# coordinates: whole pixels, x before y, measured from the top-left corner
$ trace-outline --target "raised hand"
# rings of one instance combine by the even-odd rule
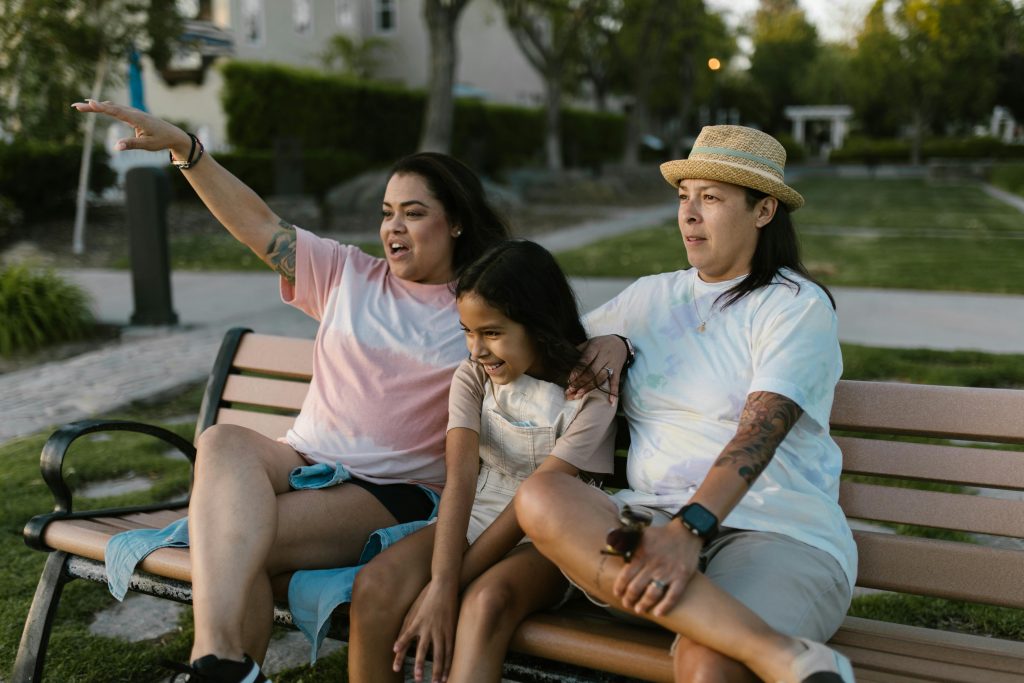
[[[188,158],[192,143],[187,133],[174,125],[134,108],[107,101],[101,102],[90,99],[72,104],[75,110],[84,113],[97,113],[109,116],[134,128],[134,136],[120,139],[115,146],[118,150],[140,149],[151,151],[170,150],[176,159],[184,160]]]

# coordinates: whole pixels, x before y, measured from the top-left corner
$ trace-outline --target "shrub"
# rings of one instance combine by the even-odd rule
[[[797,141],[792,135],[784,133],[775,134],[776,139],[782,144],[787,154],[786,165],[800,163],[806,159],[807,151],[803,144]]]
[[[926,140],[922,143],[921,156],[923,161],[930,159],[1001,159],[1024,158],[1024,146],[1006,144],[989,137],[971,137],[967,138],[938,138]],[[910,160],[911,144],[909,140],[885,139],[873,139],[851,136],[846,141],[841,149],[833,150],[829,160],[834,163],[905,163]]]
[[[7,196],[23,214],[26,222],[68,211],[73,207],[78,184],[82,148],[80,144],[63,144],[21,140],[8,143],[0,143],[0,194]],[[115,180],[115,175],[107,165],[107,153],[98,146],[92,154],[90,181],[90,190],[97,192],[111,186]]]
[[[23,214],[13,201],[7,197],[0,195],[0,247],[13,240],[16,233],[22,224],[23,218]]]
[[[372,167],[371,163],[359,155],[337,150],[314,149],[303,151],[302,156],[304,183],[304,191],[315,196],[319,202],[332,187]],[[218,162],[261,196],[267,197],[275,194],[274,152],[267,150],[236,149],[230,152],[219,152],[216,156]],[[194,191],[182,173],[171,174],[175,196],[182,199],[195,197]]]
[[[1005,190],[1024,196],[1024,164],[1000,164],[993,167],[990,179],[991,183]]]
[[[386,165],[417,149],[425,107],[424,92],[276,65],[230,62],[223,67],[225,82],[223,105],[228,119],[228,136],[233,144],[244,149],[271,149],[276,138],[297,137],[306,149],[340,150],[366,160],[368,165]],[[540,109],[485,103],[473,100],[456,100],[453,127],[453,153],[480,171],[493,174],[505,168],[538,163],[543,157],[544,132],[543,113]],[[625,134],[624,120],[621,116],[565,109],[562,124],[565,159],[570,165],[590,166],[620,158]]]
[[[0,355],[8,356],[59,342],[85,338],[93,331],[94,323],[88,304],[88,297],[81,289],[65,281],[50,270],[39,270],[26,265],[16,265],[0,268]]]

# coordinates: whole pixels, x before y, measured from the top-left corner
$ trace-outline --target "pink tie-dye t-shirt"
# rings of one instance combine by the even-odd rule
[[[296,284],[281,280],[281,299],[320,321],[314,347],[312,383],[300,413],[286,437],[287,443],[313,462],[340,463],[359,479],[381,484],[409,482],[443,485],[445,477],[444,448],[449,390],[454,370],[467,353],[452,292],[447,284],[425,285],[395,278],[383,259],[369,256],[357,248],[320,238],[297,228]]]

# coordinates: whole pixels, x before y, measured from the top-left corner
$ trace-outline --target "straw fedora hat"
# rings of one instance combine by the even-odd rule
[[[703,126],[687,159],[664,162],[660,167],[662,174],[669,184],[676,188],[682,179],[704,179],[725,182],[762,191],[777,198],[792,212],[804,205],[804,197],[784,183],[785,149],[776,139],[765,133],[748,127],[729,125]]]

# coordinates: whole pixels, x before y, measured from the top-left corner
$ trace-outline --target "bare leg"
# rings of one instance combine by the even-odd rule
[[[404,622],[407,612],[429,580],[435,528],[433,524],[403,539],[375,558],[356,577],[350,614],[350,630],[348,650],[349,682],[354,683],[372,683],[402,680],[402,674],[392,671],[394,656],[393,647]]]
[[[675,680],[693,683],[755,683],[759,680],[753,672],[741,663],[684,637],[680,636],[673,655],[673,668]]]
[[[530,545],[517,547],[507,556],[476,579],[464,593],[460,612],[452,667],[449,677],[449,683],[464,681],[500,681],[504,661],[512,634],[526,616],[539,609],[555,604],[564,593],[568,585],[559,570]]]
[[[370,493],[355,486],[343,486],[321,491],[289,491],[287,476],[292,469],[305,463],[292,448],[246,428],[224,425],[210,428],[199,439],[195,482],[189,513],[194,606],[196,633],[191,659],[210,653],[229,659],[241,659],[245,651],[261,661],[269,638],[272,606],[270,576],[297,568],[319,568],[354,564],[369,533],[396,521]]]
[[[543,554],[554,562],[591,595],[621,609],[621,602],[613,595],[612,586],[622,564],[621,559],[599,554],[607,531],[618,523],[615,505],[601,492],[576,479],[560,473],[537,473],[521,486],[515,499],[517,517],[522,527]],[[744,664],[763,680],[786,681],[791,680],[790,663],[804,648],[799,642],[773,630],[755,614],[699,573],[692,578],[677,606],[663,617],[649,617],[653,621],[707,648]]]

